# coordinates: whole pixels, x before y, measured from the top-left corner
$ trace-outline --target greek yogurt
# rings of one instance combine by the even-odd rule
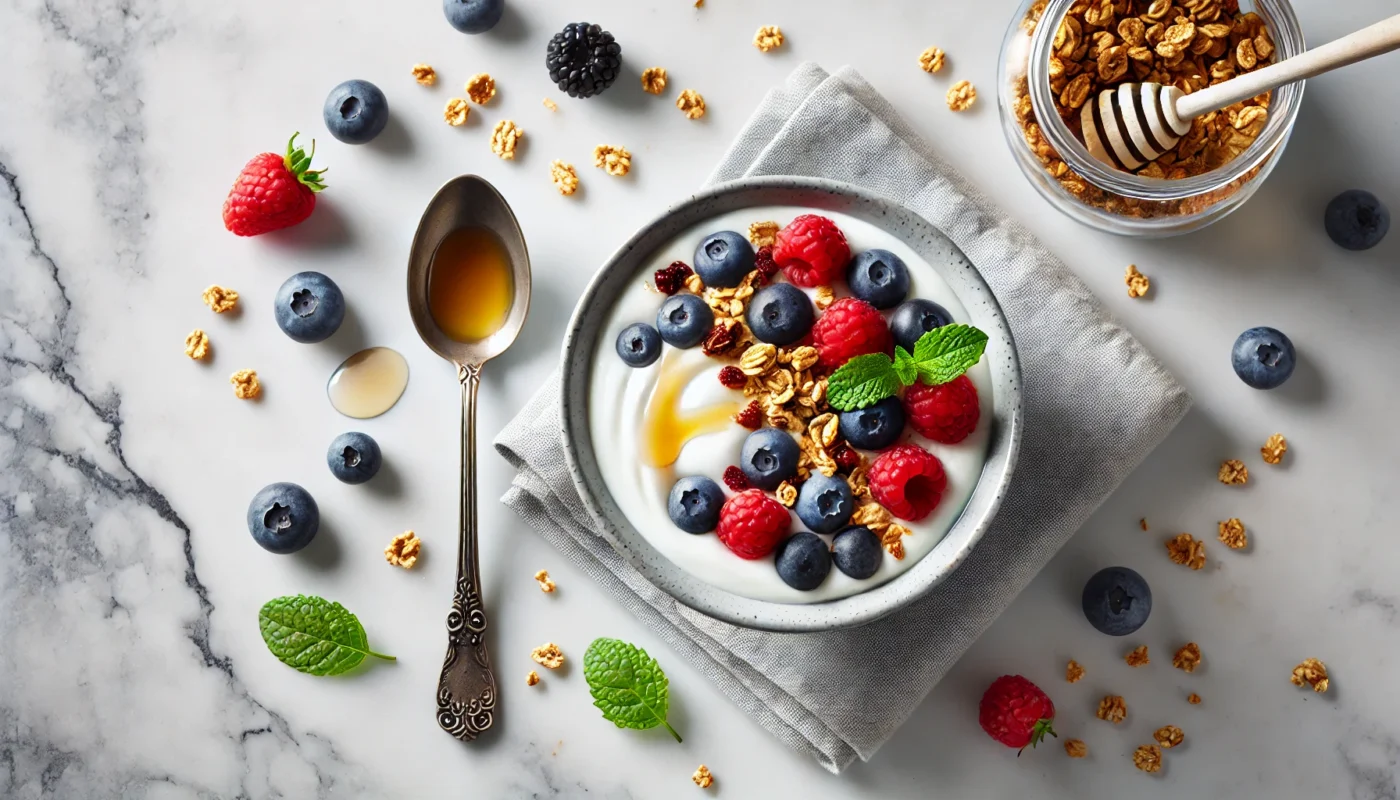
[[[762,601],[802,604],[834,600],[869,590],[903,573],[934,549],[957,520],[975,488],[986,459],[992,414],[991,379],[985,358],[965,374],[978,390],[981,419],[973,433],[957,445],[943,445],[923,438],[907,427],[900,440],[917,444],[942,460],[948,485],[937,509],[919,522],[896,520],[912,532],[903,538],[904,559],[886,554],[875,575],[854,580],[833,567],[821,586],[807,592],[791,588],[776,573],[773,554],[750,562],[730,552],[714,533],[692,535],[677,528],[668,515],[667,498],[677,478],[703,474],[719,483],[726,467],[738,464],[740,449],[749,432],[732,419],[749,401],[741,391],[726,388],[717,380],[720,369],[734,361],[707,357],[699,346],[683,350],[664,343],[661,357],[648,367],[631,368],[618,357],[614,343],[623,329],[634,322],[653,322],[664,296],[650,285],[653,272],[679,260],[690,264],[696,247],[705,235],[722,230],[746,231],[752,222],[775,220],[781,225],[812,209],[769,205],[719,215],[686,231],[658,250],[616,301],[593,354],[589,415],[590,431],[603,480],[616,503],[634,527],[657,551],[698,579],[735,594]],[[931,300],[946,308],[956,322],[971,323],[966,309],[938,272],[903,242],[868,223],[843,214],[823,211],[846,235],[852,254],[876,247],[889,250],[906,262],[911,278],[909,297]],[[837,298],[850,295],[842,280],[834,287]],[[806,529],[793,513],[792,533]]]

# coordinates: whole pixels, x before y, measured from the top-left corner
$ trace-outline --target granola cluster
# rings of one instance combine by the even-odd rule
[[[780,28],[772,25],[760,26],[755,35],[752,43],[762,52],[768,52],[784,45],[785,38]]]
[[[1138,667],[1150,664],[1147,645],[1141,645],[1131,651],[1125,655],[1125,662],[1131,667]]]
[[[1166,548],[1170,559],[1175,563],[1186,566],[1193,570],[1199,570],[1204,567],[1206,560],[1204,541],[1196,540],[1190,533],[1182,533],[1166,541]]]
[[[713,775],[705,764],[701,764],[692,775],[692,780],[699,788],[709,788],[714,782]]]
[[[1228,485],[1243,485],[1248,483],[1249,475],[1247,466],[1237,459],[1223,461],[1216,476],[1221,483]]]
[[[503,160],[513,160],[520,142],[524,137],[524,132],[513,120],[500,120],[494,127],[491,137],[491,151]]]
[[[190,359],[201,360],[208,356],[210,349],[209,338],[203,330],[196,328],[186,337],[184,352]]]
[[[414,532],[410,530],[396,536],[384,550],[385,559],[391,565],[409,569],[414,567],[418,559],[421,548],[421,542]]]
[[[755,248],[772,247],[776,242],[776,235],[780,228],[778,222],[769,220],[750,224],[748,235],[749,240]]]
[[[566,196],[572,195],[578,190],[579,180],[576,170],[572,164],[557,159],[552,162],[550,170],[551,181],[560,194]]]
[[[530,670],[526,676],[526,682],[527,686],[536,686],[540,681],[540,677],[536,670]]]
[[[481,105],[492,99],[496,93],[496,83],[490,75],[485,73],[481,73],[472,76],[465,84],[464,89],[469,99],[474,103]]]
[[[1271,63],[1276,48],[1262,18],[1254,13],[1240,13],[1238,0],[1124,0],[1078,0],[1069,9],[1056,32],[1048,72],[1057,111],[1064,125],[1076,136],[1080,136],[1080,109],[1101,91],[1126,82],[1157,82],[1190,93]],[[1225,109],[1197,118],[1176,148],[1138,170],[1140,176],[1176,180],[1202,174],[1223,166],[1253,144],[1266,122],[1272,93],[1265,93]],[[1154,202],[1122,197],[1100,190],[1069,169],[1045,138],[1030,97],[1025,75],[1013,91],[1013,108],[1030,149],[1061,188],[1082,202],[1119,215],[1141,218],[1194,214],[1231,195],[1258,173],[1257,167],[1222,188],[1181,200]],[[1041,21],[1049,0],[1036,0],[1021,27],[1030,35]]]
[[[1067,739],[1064,745],[1066,753],[1070,758],[1085,758],[1088,754],[1088,750],[1087,746],[1082,740],[1076,739]]]
[[[1231,549],[1241,549],[1248,545],[1246,528],[1238,518],[1232,518],[1218,523],[1218,539]]]
[[[692,89],[685,89],[679,95],[676,101],[677,108],[683,112],[688,119],[694,120],[704,116],[706,109],[705,101],[699,93]]]
[[[218,285],[211,285],[203,291],[201,296],[204,303],[216,313],[225,313],[235,308],[239,297],[238,292]]]
[[[946,57],[944,51],[935,46],[931,46],[920,53],[918,59],[918,63],[921,69],[928,73],[935,73],[942,69],[946,61]]]
[[[558,107],[557,103],[547,96],[542,101],[542,105],[548,110],[552,112],[557,111]]]
[[[1316,693],[1325,693],[1329,687],[1329,680],[1326,665],[1320,660],[1313,658],[1308,658],[1294,668],[1290,680],[1292,684],[1300,687],[1308,684]]]
[[[1160,771],[1162,764],[1161,749],[1156,745],[1142,745],[1137,748],[1133,755],[1133,763],[1136,768],[1147,773],[1155,773]]]
[[[1191,674],[1202,661],[1202,656],[1200,646],[1193,642],[1188,642],[1179,649],[1173,656],[1173,666]]]
[[[565,658],[560,648],[554,642],[549,642],[533,649],[531,653],[531,659],[536,663],[549,669],[557,669],[564,664]]]
[[[421,63],[412,65],[411,72],[414,80],[421,85],[426,86],[434,86],[437,76],[433,67],[427,64]]]
[[[1155,731],[1153,737],[1160,747],[1168,749],[1178,746],[1184,741],[1184,733],[1181,728],[1173,725],[1167,725],[1160,728]]]
[[[464,99],[457,97],[449,99],[446,103],[443,114],[445,120],[449,125],[457,127],[465,124],[470,113],[470,107]]]
[[[964,80],[956,83],[948,90],[946,97],[947,106],[953,111],[958,112],[964,111],[971,107],[975,101],[977,95],[975,87],[968,81]]]
[[[551,578],[546,570],[539,570],[533,576],[542,592],[547,593],[553,593],[556,588],[556,584]]]
[[[257,399],[261,393],[261,386],[256,371],[244,369],[234,372],[230,377],[230,383],[232,384],[235,396],[239,399]]]
[[[1261,455],[1264,461],[1271,465],[1275,465],[1279,464],[1289,448],[1285,438],[1282,434],[1276,433],[1268,438],[1261,449]]]
[[[1146,276],[1139,272],[1135,265],[1129,265],[1126,270],[1125,277],[1125,283],[1127,287],[1128,294],[1130,298],[1139,298],[1145,296],[1150,289],[1150,279]]]
[[[1196,705],[1200,704],[1202,702],[1202,698],[1198,694],[1193,692],[1187,696],[1187,701],[1189,704]]]
[[[1096,713],[1097,718],[1116,724],[1120,723],[1125,719],[1127,711],[1125,700],[1120,696],[1110,695],[1104,697],[1099,703]]]
[[[1070,683],[1076,683],[1084,676],[1085,672],[1084,668],[1076,661],[1072,659],[1067,662],[1065,680]]]
[[[620,177],[627,175],[630,170],[631,160],[631,155],[629,151],[619,146],[609,145],[597,145],[594,151],[594,165],[602,169],[611,176]]]
[[[665,68],[659,67],[652,67],[644,70],[641,75],[641,83],[645,92],[655,95],[659,95],[664,92],[667,85],[667,72]]]

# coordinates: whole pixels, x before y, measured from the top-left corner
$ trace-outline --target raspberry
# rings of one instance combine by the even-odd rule
[[[732,491],[741,492],[750,488],[750,483],[740,467],[732,465],[726,468],[723,474],[723,481]]]
[[[945,444],[955,444],[964,440],[975,428],[979,420],[980,412],[977,389],[965,375],[947,383],[935,387],[917,383],[906,390],[903,400],[909,423],[919,434],[933,441]]]
[[[800,287],[813,287],[830,284],[843,274],[850,258],[850,250],[844,235],[831,219],[811,214],[799,216],[778,232],[773,252],[776,263],[781,266],[790,281]]]
[[[722,507],[717,532],[719,539],[733,552],[742,558],[750,560],[761,558],[769,554],[786,535],[790,528],[791,522],[789,510],[757,489],[748,489],[728,499]]]
[[[719,382],[726,387],[732,389],[741,389],[746,385],[747,379],[739,367],[731,365],[722,368],[718,375]]]
[[[830,454],[841,472],[848,473],[855,469],[860,463],[860,455],[844,441],[840,441],[831,449]]]
[[[667,295],[673,295],[683,287],[686,279],[692,274],[692,269],[682,261],[675,261],[665,268],[658,270],[654,273],[654,282],[657,289]]]
[[[812,343],[819,351],[822,365],[833,371],[855,356],[873,353],[889,353],[892,349],[892,338],[884,317],[870,304],[856,298],[844,298],[834,302],[816,322],[812,331]]]
[[[762,412],[758,402],[756,400],[751,402],[736,415],[736,422],[741,426],[750,430],[757,430],[762,424]]]
[[[755,258],[755,268],[766,278],[770,278],[778,272],[779,268],[773,257],[773,248],[770,246],[765,246],[758,249]]]
[[[871,467],[869,473],[869,483],[872,497],[896,517],[910,521],[923,519],[937,507],[948,482],[941,460],[916,445],[903,444],[894,446],[880,455]]]

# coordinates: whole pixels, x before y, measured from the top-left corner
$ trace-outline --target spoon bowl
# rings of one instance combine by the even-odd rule
[[[528,312],[531,289],[531,269],[523,234],[507,202],[488,181],[468,174],[450,180],[439,189],[422,216],[409,255],[407,284],[410,313],[421,338],[429,348],[456,366],[461,390],[461,471],[459,521],[459,546],[454,594],[447,620],[448,645],[437,689],[436,718],[440,727],[458,740],[471,741],[492,727],[497,709],[497,685],[484,637],[488,620],[482,597],[478,553],[478,508],[476,488],[476,401],[483,364],[505,351],[516,339]],[[448,235],[465,228],[485,228],[498,238],[510,263],[513,287],[510,307],[499,328],[479,339],[464,341],[447,336],[432,314],[429,299],[429,282],[435,256]]]
[[[436,193],[424,211],[411,247],[407,274],[409,309],[418,333],[428,347],[444,359],[459,365],[482,364],[504,352],[516,340],[528,313],[531,290],[531,268],[523,233],[508,203],[492,184],[475,175],[462,175],[447,181]],[[441,242],[454,230],[478,226],[498,235],[511,264],[514,292],[512,307],[500,328],[485,338],[470,342],[454,340],[443,332],[431,314],[428,299],[428,282],[433,259]]]

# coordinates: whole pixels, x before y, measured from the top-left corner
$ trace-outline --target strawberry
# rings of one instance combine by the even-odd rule
[[[1005,675],[996,679],[985,692],[980,702],[979,719],[982,728],[994,739],[1009,747],[1023,749],[1028,745],[1035,747],[1046,734],[1057,737],[1052,725],[1055,712],[1053,703],[1045,693],[1026,678],[1018,675]]]
[[[310,216],[315,206],[316,194],[326,187],[321,181],[325,169],[309,169],[315,150],[314,139],[310,156],[293,144],[298,134],[294,134],[288,142],[286,155],[267,152],[254,157],[243,168],[226,198],[222,213],[225,227],[238,236],[252,236],[296,225]]]

